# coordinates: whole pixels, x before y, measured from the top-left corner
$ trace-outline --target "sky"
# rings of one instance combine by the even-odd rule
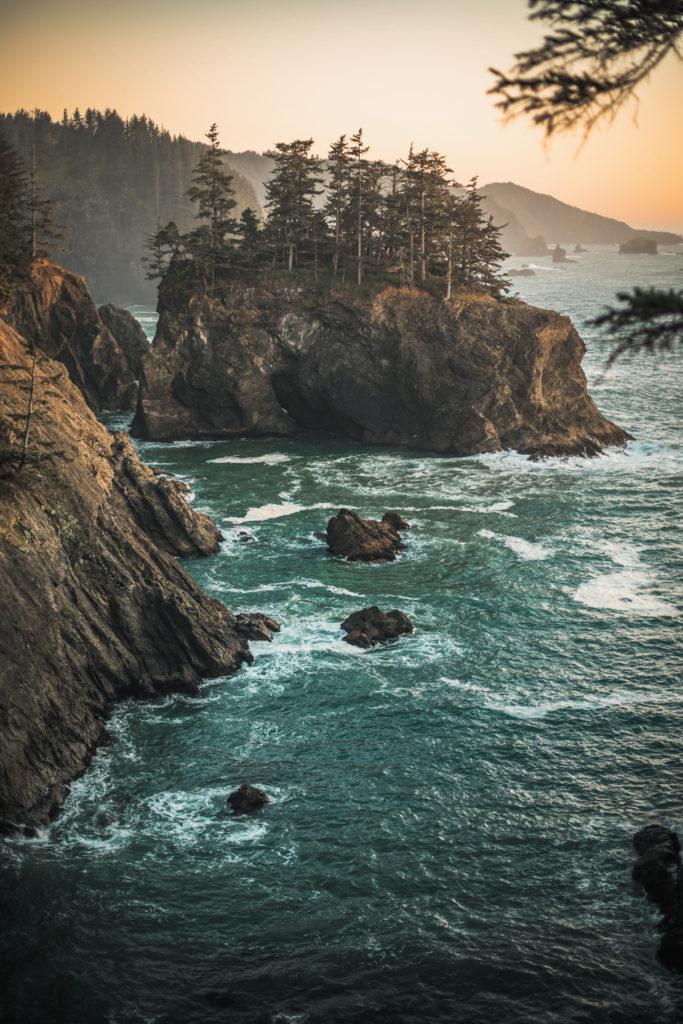
[[[487,92],[493,80],[487,68],[511,69],[514,53],[540,42],[542,28],[527,19],[527,0],[242,0],[122,0],[105,4],[97,0],[0,0],[0,111],[41,108],[59,119],[64,108],[115,108],[123,116],[145,113],[172,133],[201,140],[212,122],[218,123],[222,146],[233,151],[270,149],[276,142],[313,137],[317,154],[324,156],[333,140],[362,126],[371,157],[393,161],[406,155],[410,143],[445,154],[458,180],[510,181],[641,228],[666,228],[683,233],[683,134],[680,130],[683,63],[670,56],[639,91],[639,102],[623,109],[614,123],[595,130],[582,145],[582,133],[544,143],[542,132],[521,119],[505,124]]]

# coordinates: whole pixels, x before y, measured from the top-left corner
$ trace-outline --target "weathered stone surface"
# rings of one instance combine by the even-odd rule
[[[248,640],[257,641],[265,640],[269,641],[273,639],[273,634],[280,631],[280,625],[273,619],[261,613],[253,613],[249,614],[241,613],[234,617],[234,627],[237,632]]]
[[[106,304],[98,307],[98,313],[104,325],[108,328],[125,358],[131,372],[135,378],[139,378],[143,359],[148,352],[150,347],[145,332],[137,319],[127,310],[112,304]]]
[[[414,626],[410,619],[402,612],[396,609],[386,613],[382,612],[378,606],[372,606],[351,614],[340,626],[347,632],[347,636],[343,638],[345,642],[363,648],[368,648],[384,641],[392,639],[404,634],[414,632]]]
[[[569,262],[568,259],[566,250],[558,244],[555,248],[552,253],[552,263],[562,263]]]
[[[568,318],[516,302],[498,302],[486,298],[446,303],[418,290],[389,288],[370,301],[353,300],[346,295],[321,295],[298,290],[271,292],[234,286],[215,297],[191,296],[161,288],[158,333],[143,370],[140,398],[132,429],[135,436],[161,440],[295,434],[300,427],[339,434],[367,443],[402,445],[429,451],[461,455],[510,448],[525,452],[581,453],[625,442],[629,435],[602,416],[586,392],[586,380],[580,365],[586,348]]]
[[[394,510],[384,512],[381,522],[389,526],[396,531],[401,531],[410,528],[410,524],[405,521],[402,517],[401,514]]]
[[[270,797],[262,790],[247,784],[243,784],[236,790],[231,793],[227,798],[227,802],[235,814],[250,813],[257,810],[271,802]]]
[[[231,673],[253,657],[231,611],[201,591],[174,557],[215,551],[220,534],[208,519],[193,512],[167,480],[159,479],[140,462],[126,435],[109,433],[93,416],[61,364],[48,361],[39,365],[35,387],[42,415],[33,422],[30,443],[31,461],[18,476],[13,475],[23,422],[15,414],[26,406],[25,384],[32,364],[27,346],[13,330],[0,321],[0,528],[0,773],[0,831],[18,827],[41,828],[56,814],[68,791],[68,783],[84,771],[96,747],[104,741],[103,724],[112,702],[120,698],[153,696],[176,690],[194,694],[202,678]]]
[[[122,410],[136,408],[137,385],[124,355],[110,331],[103,323],[89,294],[83,278],[45,261],[38,261],[33,265],[28,285],[16,291],[7,320],[20,334],[66,366],[71,379],[79,389],[92,409]]]
[[[338,514],[330,519],[327,526],[326,538],[329,550],[334,554],[352,561],[394,561],[398,552],[405,549],[398,530],[388,523],[370,519],[364,520],[355,511],[343,508]]]

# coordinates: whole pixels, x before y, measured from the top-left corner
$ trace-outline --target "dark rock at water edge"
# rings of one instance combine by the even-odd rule
[[[243,784],[236,790],[231,793],[227,798],[227,802],[235,814],[251,813],[261,808],[272,801],[270,797],[262,790],[247,784]]]
[[[326,538],[329,550],[334,554],[352,561],[372,562],[377,561],[394,561],[398,553],[405,548],[397,529],[388,523],[370,519],[364,520],[354,511],[344,508],[328,521]]]
[[[536,272],[532,269],[527,267],[519,269],[512,269],[506,272],[509,277],[522,276],[528,277],[532,276],[536,276]]]
[[[273,640],[273,634],[280,631],[280,624],[272,618],[260,613],[249,614],[241,613],[234,616],[234,628],[237,633],[249,640],[256,641],[269,641]]]
[[[150,345],[144,330],[138,320],[127,310],[112,304],[106,304],[99,307],[98,312],[103,323],[110,331],[123,354],[130,370],[136,379],[140,376],[142,362],[149,350]]]
[[[363,648],[368,648],[384,641],[394,639],[400,635],[414,633],[414,626],[410,619],[402,612],[396,609],[386,613],[382,612],[378,606],[372,606],[353,613],[340,625],[347,632],[347,636],[343,638],[346,643]]]
[[[0,480],[0,560],[3,576],[0,598],[0,831],[41,829],[56,815],[68,792],[69,782],[84,772],[96,748],[107,738],[102,728],[112,704],[120,698],[157,696],[172,692],[197,693],[201,679],[229,674],[252,659],[244,632],[237,628],[235,616],[217,601],[207,596],[178,563],[177,556],[206,554],[217,549],[220,533],[208,517],[195,514],[168,480],[157,478],[139,459],[126,434],[111,434],[95,419],[61,363],[46,361],[37,370],[36,391],[43,413],[32,425],[30,449],[32,460],[17,478],[6,472]],[[24,408],[32,358],[28,344],[0,320],[0,359],[5,367],[0,384],[0,410]],[[0,451],[17,451],[21,440],[12,418],[0,416]],[[63,273],[56,267],[54,288],[58,292]],[[67,323],[72,310],[58,313]]]
[[[499,302],[485,296],[447,303],[418,290],[388,288],[370,301],[300,289],[280,290],[227,286],[208,297],[162,286],[159,299],[160,318],[154,344],[144,363],[139,403],[132,427],[133,435],[151,440],[214,439],[248,436],[293,436],[301,429],[340,435],[368,444],[399,445],[437,453],[463,455],[500,450],[581,452],[588,446],[622,445],[629,436],[601,415],[586,390],[586,380],[580,365],[585,349],[569,318],[515,301]]]
[[[79,389],[92,409],[131,410],[135,408],[138,390],[135,377],[128,364],[126,357],[109,329],[103,322],[82,277],[44,261],[37,261],[32,266],[29,281],[15,292],[6,320],[29,342],[33,342],[49,356],[64,364],[72,381]]]
[[[681,863],[679,839],[677,833],[658,823],[652,823],[637,833],[633,840],[638,858],[633,869],[633,879],[643,886],[650,900],[657,904],[664,916],[659,925],[659,930],[662,936],[657,955],[661,962],[671,969],[683,972],[683,867]]]
[[[401,514],[394,510],[384,512],[381,522],[386,525],[397,531],[410,529],[410,524],[405,521],[402,517]]]
[[[655,239],[639,236],[627,240],[619,245],[619,252],[623,254],[643,254],[656,255],[658,251],[657,243]]]

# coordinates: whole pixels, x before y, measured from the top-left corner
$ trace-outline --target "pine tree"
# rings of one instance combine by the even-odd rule
[[[29,266],[31,254],[31,235],[26,213],[26,177],[17,154],[0,134],[0,178],[2,185],[0,192],[0,306],[10,298],[13,284],[25,274]]]
[[[53,250],[64,237],[61,225],[55,222],[52,215],[54,204],[53,200],[46,198],[39,179],[36,146],[33,144],[30,177],[30,188],[28,205],[31,227],[31,247],[33,259],[49,258]]]
[[[464,196],[458,197],[450,210],[452,265],[452,270],[456,285],[462,289],[481,289],[497,297],[510,289],[510,282],[500,273],[500,265],[507,256],[499,242],[500,229],[493,224],[493,218],[485,216],[481,208],[481,197],[477,188],[477,178],[473,177],[465,188]]]
[[[199,158],[193,176],[193,185],[186,193],[187,197],[198,205],[197,219],[208,222],[189,234],[187,240],[188,248],[204,276],[210,283],[210,287],[214,288],[216,271],[228,265],[231,248],[230,237],[236,233],[236,221],[229,215],[236,205],[232,185],[232,177],[223,171],[222,155],[224,151],[220,148],[217,125],[213,123],[208,131],[209,149]]]
[[[318,186],[322,183],[320,159],[310,154],[313,138],[304,140],[298,139],[290,143],[277,143],[274,156],[275,164],[274,172],[266,186],[267,227],[273,242],[275,263],[281,252],[291,273],[296,263],[300,264],[305,257],[317,251],[316,227],[320,225],[320,219],[315,217],[314,197],[320,193]]]

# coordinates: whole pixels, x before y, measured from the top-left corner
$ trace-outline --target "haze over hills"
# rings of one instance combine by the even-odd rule
[[[144,115],[123,119],[113,110],[100,111],[88,109],[82,116],[77,110],[57,121],[40,111],[0,114],[0,128],[29,170],[35,145],[39,184],[44,196],[54,200],[54,219],[64,226],[64,251],[54,254],[65,267],[83,275],[98,303],[113,301],[123,304],[156,302],[156,284],[145,279],[145,240],[161,224],[174,219],[182,233],[195,226],[196,207],[186,196],[197,160],[206,144],[171,135]],[[586,211],[515,184],[495,182],[482,187],[483,207],[501,227],[501,245],[506,252],[521,256],[546,255],[549,244],[618,244],[640,233],[661,243],[675,244],[683,240],[680,235],[658,231],[639,231],[626,223]],[[248,205],[262,218],[266,200],[266,184],[276,166],[272,154],[252,151],[228,152],[224,156],[224,166],[234,174],[235,217]],[[322,194],[316,198],[319,208],[324,203]]]
[[[515,221],[521,225],[530,237],[542,235],[547,243],[596,244],[622,243],[635,235],[645,235],[663,244],[676,244],[683,241],[683,236],[672,233],[632,227],[622,221],[589,212],[511,182],[486,184],[482,190],[494,207],[491,211],[497,219],[500,214],[511,213]]]

